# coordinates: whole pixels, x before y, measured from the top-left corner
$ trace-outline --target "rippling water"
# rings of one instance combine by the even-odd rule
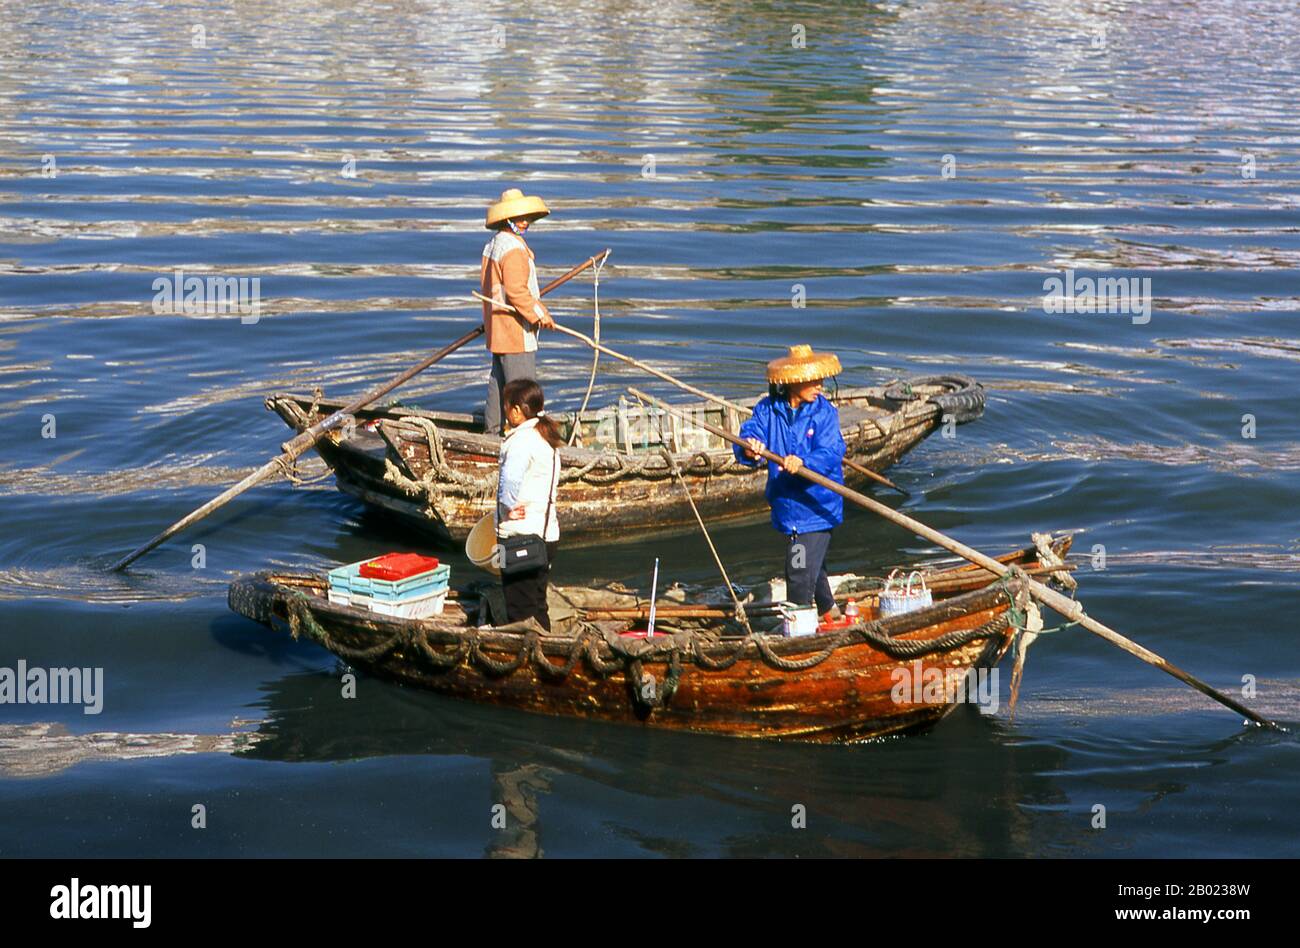
[[[322,485],[261,487],[119,576],[104,566],[272,456],[286,432],[260,401],[276,389],[357,393],[472,327],[484,205],[509,185],[543,194],[554,213],[529,234],[546,276],[611,246],[599,291],[605,341],[725,396],[753,393],[764,362],[795,341],[837,351],[849,385],[943,370],[976,374],[990,390],[987,416],[951,440],[931,438],[890,475],[914,492],[908,511],[978,547],[1019,546],[1033,529],[1079,530],[1081,597],[1092,613],[1221,688],[1254,676],[1260,710],[1299,725],[1300,667],[1294,638],[1300,571],[1297,299],[1300,51],[1292,2],[1008,2],[537,4],[0,3],[0,412],[9,433],[0,452],[0,664],[104,666],[104,713],[0,705],[0,854],[514,854],[1299,855],[1296,738],[1242,729],[1235,716],[1077,629],[1034,646],[1016,719],[957,713],[930,735],[857,748],[816,748],[651,734],[470,707],[363,679],[358,700],[340,700],[333,658],[313,646],[276,640],[225,610],[225,582],[269,563],[318,566],[419,543]],[[656,554],[673,580],[712,578],[702,541],[652,540],[615,552],[574,549],[559,561],[561,581],[642,580]],[[261,280],[261,317],[156,315],[153,282],[176,272]],[[1151,317],[1044,313],[1044,281],[1067,272],[1151,280]],[[471,346],[401,390],[403,400],[471,411],[481,398],[485,353]],[[834,541],[832,566],[861,569],[927,550],[892,527],[853,513]],[[552,405],[574,408],[585,390],[590,354],[567,340],[546,339],[541,368]],[[779,570],[779,540],[762,524],[717,532],[732,573],[755,580]],[[561,318],[590,327],[593,285],[586,276],[552,298]],[[489,828],[488,807],[503,799],[536,815],[508,840]],[[597,402],[645,381],[622,366],[603,366]],[[185,827],[194,802],[224,813],[200,840]],[[790,830],[792,804],[808,806],[809,829]],[[1090,826],[1098,802],[1111,814],[1104,832]]]

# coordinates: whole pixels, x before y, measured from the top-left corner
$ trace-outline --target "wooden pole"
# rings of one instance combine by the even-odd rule
[[[1069,598],[1026,576],[1024,580],[1031,595],[1069,620],[1078,624],[1129,653],[1178,679],[1259,725],[1285,731],[1280,725],[1259,715],[1231,697],[1220,692],[1147,649],[1087,615],[1078,601]],[[879,515],[1001,577],[1011,572],[1006,565],[905,515],[804,467],[796,473],[804,478],[829,489]],[[715,435],[742,447],[748,447],[747,443],[732,433],[707,424],[695,422]],[[630,387],[631,394],[670,412],[680,413],[678,409]],[[762,449],[756,453],[770,461],[781,462],[781,457]]]
[[[327,433],[343,426],[349,416],[367,406],[484,333],[484,326],[479,326],[378,387],[357,398],[329,416],[281,445],[281,453],[235,485],[179,520],[113,565],[109,571],[120,571],[177,533],[223,506],[237,496],[279,471],[285,471],[294,460],[313,446]],[[607,249],[547,284],[539,293],[545,295],[608,256],[611,250]]]

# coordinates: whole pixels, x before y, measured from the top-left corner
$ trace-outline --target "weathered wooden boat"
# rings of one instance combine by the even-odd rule
[[[653,533],[693,529],[694,521],[664,453],[670,448],[701,513],[710,524],[765,515],[765,470],[736,463],[731,447],[716,436],[660,412],[622,401],[605,409],[553,415],[572,446],[561,449],[561,483],[558,504],[566,545],[613,542]],[[389,406],[366,410],[316,444],[319,454],[333,470],[337,488],[373,507],[395,515],[445,541],[462,543],[472,528],[491,508],[495,492],[500,437],[485,434],[482,415]],[[884,386],[840,389],[835,397],[849,459],[877,473],[890,466],[950,418],[958,425],[978,418],[984,410],[983,388],[963,375],[902,380]],[[298,433],[343,407],[339,402],[293,394],[275,394],[265,404]],[[735,411],[707,401],[681,406],[700,420],[736,431],[741,420]],[[846,468],[846,484],[857,489],[869,483],[867,476]]]
[[[324,576],[264,572],[232,583],[228,596],[231,610],[268,626],[311,638],[355,667],[387,679],[460,698],[532,712],[738,737],[781,738],[818,742],[853,741],[929,728],[963,699],[953,686],[968,670],[992,669],[1010,648],[1017,633],[1016,616],[1029,607],[1025,574],[1058,575],[1071,540],[1064,536],[998,558],[1016,568],[1009,580],[972,566],[923,569],[936,602],[926,609],[884,618],[878,612],[879,578],[839,577],[836,597],[856,597],[864,613],[858,625],[793,639],[769,633],[776,604],[759,600],[749,604],[752,635],[729,617],[720,597],[657,605],[658,634],[652,639],[623,636],[645,617],[648,603],[634,591],[552,588],[552,634],[543,634],[534,622],[494,625],[491,595],[450,598],[443,616],[419,620],[392,618],[328,602]],[[942,677],[940,690],[899,688],[901,674],[931,680],[933,669]]]

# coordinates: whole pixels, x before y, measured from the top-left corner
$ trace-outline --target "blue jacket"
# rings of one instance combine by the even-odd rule
[[[788,401],[768,396],[758,402],[751,417],[742,424],[739,433],[742,438],[756,437],[772,452],[783,457],[793,454],[801,458],[809,469],[839,483],[844,483],[842,467],[846,446],[841,433],[838,411],[823,395],[793,412]],[[771,506],[773,526],[781,533],[825,531],[839,525],[843,519],[843,497],[798,475],[787,474],[777,463],[768,462],[767,498]],[[735,456],[741,462],[755,467],[762,460],[745,458],[743,447],[734,446]]]

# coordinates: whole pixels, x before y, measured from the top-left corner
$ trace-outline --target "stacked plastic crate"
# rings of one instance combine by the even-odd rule
[[[340,605],[361,607],[380,614],[405,618],[423,618],[442,613],[449,586],[450,568],[436,559],[415,554],[388,554],[376,559],[362,561],[337,568],[329,572],[329,601]]]

